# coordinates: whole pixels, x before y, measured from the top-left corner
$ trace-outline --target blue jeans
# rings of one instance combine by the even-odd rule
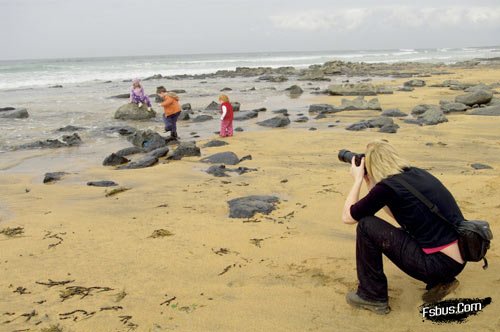
[[[164,113],[163,115],[163,119],[165,124],[165,130],[166,132],[170,131],[172,136],[176,136],[177,134],[177,125],[176,127],[177,120],[180,114],[180,112],[177,112],[177,113],[167,116],[166,117]]]
[[[359,285],[357,295],[366,300],[388,301],[387,279],[383,270],[382,254],[384,255],[403,271],[410,276],[427,284],[428,289],[440,283],[449,282],[464,269],[465,264],[461,264],[441,252],[430,254],[425,254],[415,239],[408,233],[375,216],[371,216],[360,219],[357,226],[356,249],[356,262]]]

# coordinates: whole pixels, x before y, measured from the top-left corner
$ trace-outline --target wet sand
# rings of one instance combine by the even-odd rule
[[[218,152],[233,151],[240,157],[251,153],[252,159],[239,164],[258,171],[218,179],[204,172],[208,167],[193,156],[177,161],[166,161],[147,169],[120,171],[98,166],[75,171],[53,185],[42,184],[44,170],[39,172],[0,173],[2,196],[0,208],[0,229],[22,227],[24,232],[11,238],[0,233],[0,321],[0,330],[11,331],[25,329],[36,331],[59,324],[63,331],[340,331],[497,331],[500,327],[498,312],[500,262],[498,249],[494,241],[488,255],[490,268],[483,272],[480,263],[470,263],[459,277],[460,285],[450,298],[493,298],[493,303],[463,324],[434,324],[423,320],[419,312],[424,284],[407,276],[387,260],[385,265],[392,311],[387,317],[353,309],[345,303],[345,292],[356,288],[355,245],[355,227],[341,223],[341,209],[352,182],[347,165],[337,161],[338,150],[344,148],[360,151],[373,139],[386,139],[415,165],[429,170],[443,182],[454,195],[467,218],[488,220],[495,235],[500,231],[497,217],[500,212],[500,149],[499,138],[500,118],[450,114],[447,123],[421,127],[396,121],[401,127],[396,134],[384,134],[372,130],[353,132],[344,130],[343,124],[379,115],[378,111],[344,111],[319,122],[326,124],[339,122],[335,128],[322,127],[316,131],[300,128],[276,129],[238,133],[227,140],[228,146],[202,149],[202,157]],[[414,91],[378,96],[383,109],[398,108],[406,113],[419,104],[437,104],[440,99],[450,99],[463,92],[425,86]],[[249,219],[229,219],[227,201],[236,197],[270,194],[280,197],[278,208],[267,216],[259,215]],[[448,79],[458,79],[464,82],[493,83],[500,75],[500,70],[462,70],[452,74],[424,78],[429,85]],[[128,190],[106,198],[107,189],[85,186],[87,180],[114,180]],[[306,101],[339,105],[342,97],[308,96]],[[477,162],[490,165],[493,169],[475,170],[469,165]],[[158,230],[166,230],[163,237],[150,237]],[[397,85],[407,80],[399,79],[389,84]],[[49,279],[60,283],[51,286]]]

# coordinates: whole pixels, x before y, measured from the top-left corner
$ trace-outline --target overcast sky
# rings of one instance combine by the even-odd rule
[[[431,0],[396,1],[388,0],[370,1],[300,0],[67,0],[0,0],[0,59],[45,58],[107,56],[250,52],[273,51],[305,51],[453,47],[500,45],[500,0]]]

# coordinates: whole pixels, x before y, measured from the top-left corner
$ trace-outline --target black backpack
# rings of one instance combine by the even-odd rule
[[[477,262],[483,260],[484,262],[483,269],[487,269],[488,265],[488,262],[485,256],[487,251],[490,247],[490,243],[493,238],[493,235],[488,222],[479,220],[464,220],[456,224],[451,222],[441,214],[437,206],[430,201],[422,194],[407,182],[399,177],[394,177],[393,179],[402,185],[423,203],[435,214],[454,228],[459,235],[458,244],[462,258],[466,261],[470,261]]]

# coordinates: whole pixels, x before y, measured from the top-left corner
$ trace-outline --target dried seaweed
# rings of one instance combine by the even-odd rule
[[[159,229],[157,230],[156,230],[148,237],[153,238],[159,238],[163,237],[172,236],[175,234],[167,230],[163,229]]]
[[[47,286],[50,288],[54,286],[65,285],[69,283],[71,283],[75,281],[75,280],[56,281],[49,279],[48,279],[48,282],[45,282],[37,281],[34,283]]]
[[[131,189],[132,188],[121,187],[113,189],[107,193],[107,190],[105,196],[108,197],[116,195],[116,194],[124,192]]]
[[[22,227],[16,227],[12,228],[8,227],[1,230],[0,229],[0,234],[3,234],[8,237],[17,237],[23,234],[24,232],[24,228]]]
[[[80,299],[82,299],[88,296],[91,296],[93,291],[97,293],[114,290],[112,288],[106,287],[98,287],[100,286],[93,287],[71,286],[70,287],[66,287],[66,289],[62,291],[60,291],[60,298],[62,298],[62,302],[74,296],[81,296]]]

